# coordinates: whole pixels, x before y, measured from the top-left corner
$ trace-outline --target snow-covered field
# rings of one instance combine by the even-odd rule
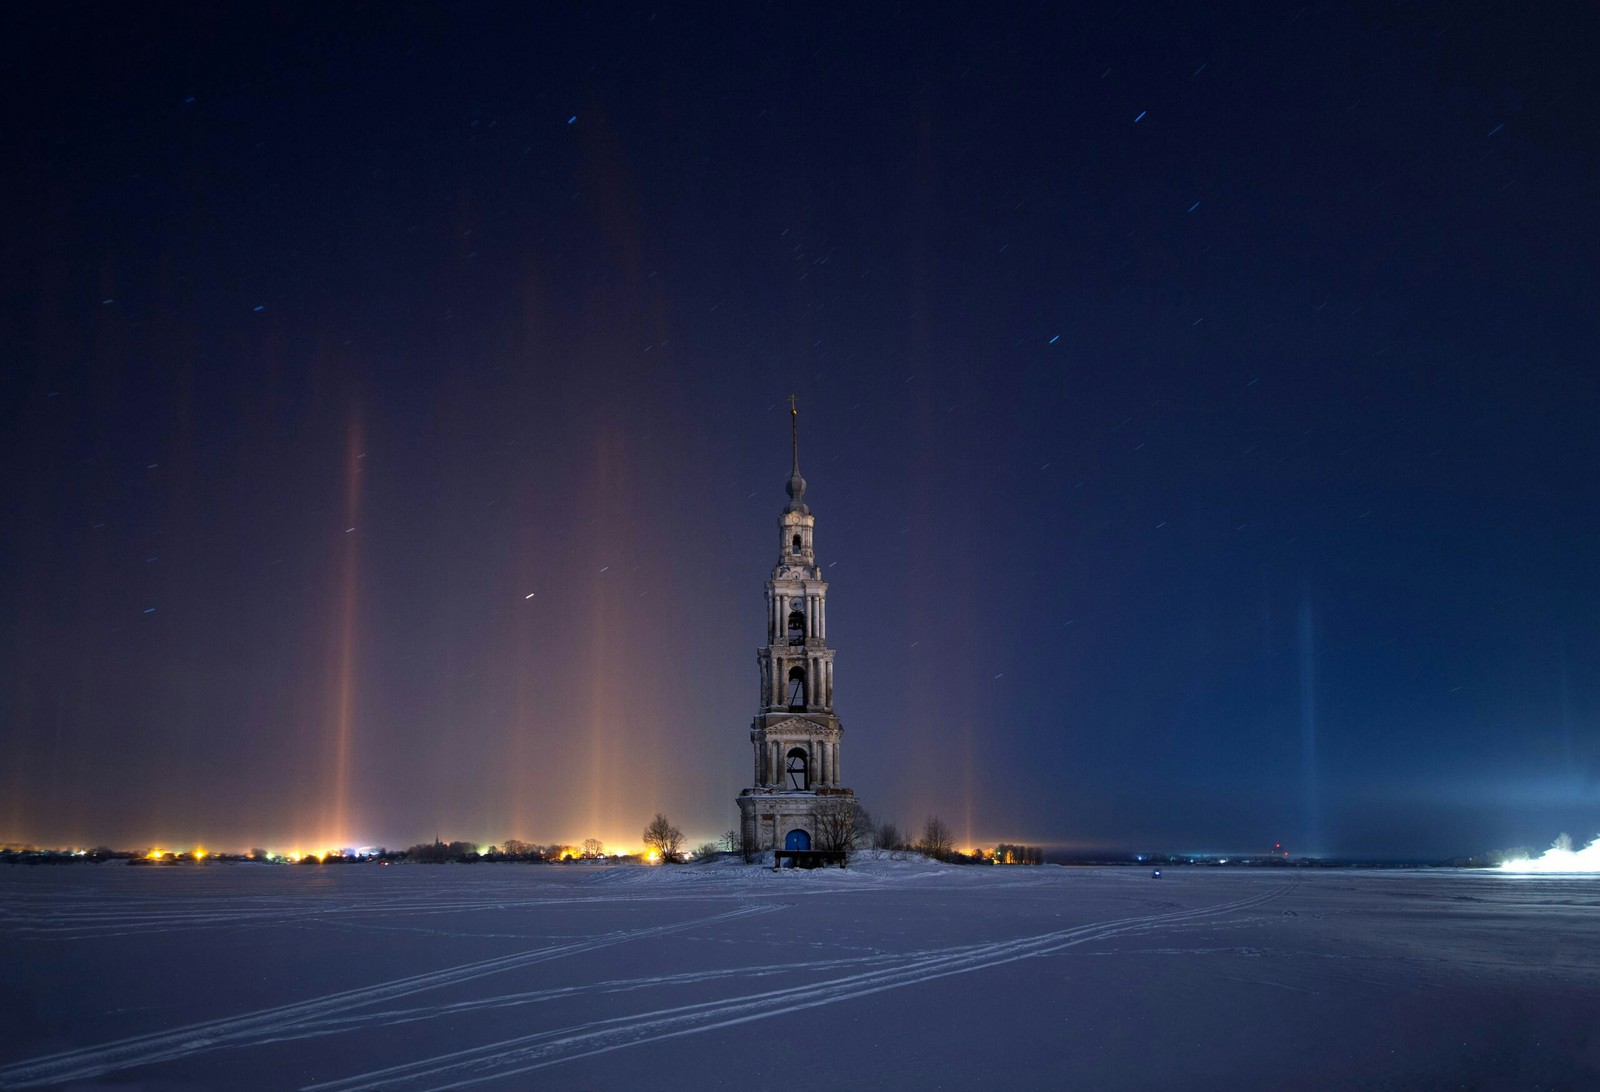
[[[1516,876],[1497,873],[1170,869],[1157,881],[1143,869],[956,868],[915,861],[862,860],[846,871],[780,872],[728,863],[666,868],[585,866],[15,867],[0,873],[0,1087],[177,1088],[720,1088],[817,1086],[821,1088],[1600,1088],[1600,877]]]

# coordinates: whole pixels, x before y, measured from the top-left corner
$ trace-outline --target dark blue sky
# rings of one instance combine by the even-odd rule
[[[1600,28],[1591,12],[1424,6],[1021,8],[869,5],[863,10],[733,5],[688,10],[555,5],[166,10],[44,5],[12,12],[5,43],[0,409],[10,470],[3,490],[0,841],[305,846],[463,838],[630,842],[658,809],[699,840],[729,829],[748,769],[763,595],[788,468],[786,395],[801,399],[801,456],[830,592],[846,778],[874,813],[910,828],[939,812],[962,838],[1137,848],[1453,855],[1600,831],[1600,519],[1596,513],[1597,117],[1586,49]]]

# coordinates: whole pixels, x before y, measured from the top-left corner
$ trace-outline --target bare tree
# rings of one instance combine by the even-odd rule
[[[927,856],[940,860],[948,859],[954,852],[953,835],[947,825],[938,816],[929,816],[925,821],[921,834],[915,848]]]
[[[583,845],[583,857],[591,859],[599,857],[604,852],[604,846],[602,840],[595,838],[589,838],[584,840]]]
[[[683,841],[683,834],[662,813],[658,813],[644,831],[643,840],[646,847],[655,850],[664,862],[674,862],[679,859]]]
[[[861,821],[865,813],[852,796],[841,795],[822,798],[812,813],[813,825],[818,848],[825,851],[838,852],[850,850],[854,846]]]
[[[993,860],[1000,864],[1038,865],[1043,863],[1042,847],[1001,843],[996,846],[993,855]]]
[[[452,861],[464,863],[480,859],[475,844],[458,840],[447,844],[440,841],[434,843],[413,845],[405,853],[407,860],[420,863],[444,863]]]
[[[852,842],[852,848],[865,848],[873,845],[875,836],[875,823],[869,811],[858,802],[856,809],[856,819]]]
[[[896,851],[903,848],[903,838],[896,824],[889,821],[882,821],[875,827],[873,843],[874,847],[881,850]]]

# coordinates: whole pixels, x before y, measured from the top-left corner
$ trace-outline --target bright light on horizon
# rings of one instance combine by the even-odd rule
[[[1519,858],[1503,862],[1499,867],[1502,871],[1525,873],[1591,873],[1600,872],[1600,836],[1596,837],[1586,848],[1574,851],[1569,835],[1562,834],[1544,854],[1536,858]]]
[[[235,858],[257,860],[298,862],[310,859],[325,861],[331,858],[355,859],[376,857],[380,854],[404,854],[406,846],[356,845],[321,843],[289,843],[290,848],[273,848],[270,840],[259,839],[251,841],[252,849],[218,849],[203,842],[142,844],[144,848],[126,849],[110,849],[111,853],[133,856],[154,862],[169,861],[204,861]],[[556,842],[534,846],[547,852],[555,849],[557,858],[611,860],[626,858],[646,859],[646,849],[631,845],[626,837],[602,842],[603,849],[589,855],[581,845]],[[460,839],[480,854],[487,854],[514,839],[488,841]],[[76,856],[87,856],[98,851],[73,845],[46,849],[50,852],[64,852]],[[10,848],[33,853],[35,846],[18,843]]]

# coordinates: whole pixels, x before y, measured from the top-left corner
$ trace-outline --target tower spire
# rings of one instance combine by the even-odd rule
[[[793,453],[792,476],[799,477],[798,456],[797,423],[798,415],[796,394],[791,393],[789,400],[791,416],[792,452]]]
[[[791,476],[786,487],[790,502],[785,511],[805,513],[809,511],[803,500],[806,487],[806,483],[800,472],[798,464],[798,442],[797,429],[798,413],[796,395],[790,394],[789,401],[791,416],[792,463]]]

